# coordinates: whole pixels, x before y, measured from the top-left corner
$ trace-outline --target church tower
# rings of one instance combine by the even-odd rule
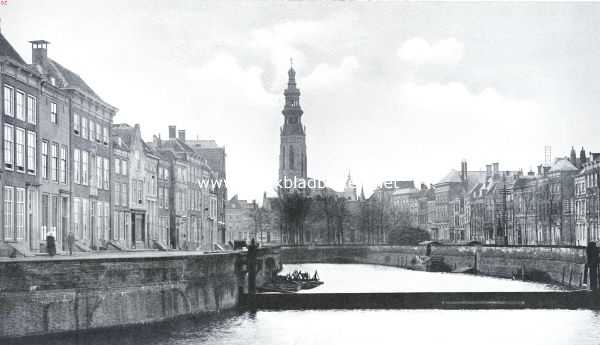
[[[295,71],[291,65],[288,74],[288,84],[286,90],[284,91],[285,103],[282,113],[284,117],[284,123],[280,130],[279,181],[286,177],[289,179],[298,178],[307,178],[307,164],[305,134],[305,130],[301,120],[303,113],[299,103],[300,91],[296,86]]]

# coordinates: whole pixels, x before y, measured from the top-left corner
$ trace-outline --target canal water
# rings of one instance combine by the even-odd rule
[[[108,344],[155,345],[189,345],[196,344],[219,345],[280,345],[417,344],[421,345],[436,344],[486,345],[497,344],[600,344],[600,313],[586,310],[320,310],[316,311],[284,311],[228,312],[208,317],[189,317],[159,324],[83,334],[78,336],[55,337],[27,342],[33,344],[59,344],[104,345]],[[467,291],[540,291],[557,289],[551,286],[501,279],[455,274],[416,272],[392,267],[346,264],[304,264],[284,266],[284,273],[298,269],[313,273],[316,269],[325,285],[302,293],[333,292]]]

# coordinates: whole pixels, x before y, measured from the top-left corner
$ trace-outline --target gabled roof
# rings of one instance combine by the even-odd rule
[[[129,125],[124,123],[119,123],[121,124],[114,124],[113,123],[111,133],[112,131],[112,136],[120,137],[123,143],[128,147],[130,147],[133,139],[135,128]]]
[[[454,169],[450,169],[452,170],[437,183],[438,184],[457,183],[462,183],[462,179],[461,178],[458,171]]]
[[[564,158],[559,158],[553,165],[550,170],[550,172],[563,172],[578,171],[578,170],[568,159]]]
[[[144,154],[149,155],[151,155],[158,159],[160,158],[160,156],[157,150],[156,150],[149,145],[143,141],[142,140],[143,151],[144,149]]]
[[[26,65],[26,63],[23,59],[12,46],[4,36],[0,33],[0,56],[4,56],[9,58],[15,61],[20,64]]]
[[[83,93],[93,97],[102,102],[104,102],[84,80],[77,74],[68,69],[52,59],[48,58],[48,71],[44,71],[55,78],[60,81],[59,86],[63,88],[70,88],[75,89]]]
[[[536,176],[532,176],[524,175],[526,176],[521,176],[516,179],[513,184],[513,188],[518,189],[522,189],[528,187],[528,185],[536,180],[537,178]]]

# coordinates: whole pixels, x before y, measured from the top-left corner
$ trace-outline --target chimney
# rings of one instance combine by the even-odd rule
[[[169,133],[169,139],[171,140],[176,138],[176,126],[170,125],[169,127],[168,125]]]
[[[537,168],[537,172],[540,177],[542,174],[542,169],[543,165],[538,165]]]
[[[185,141],[185,130],[178,130],[178,137],[181,141]]]
[[[486,166],[486,177],[490,177],[492,174],[492,165],[488,164]]]
[[[153,135],[153,144],[157,146],[160,146],[161,144],[160,137],[156,135]]]
[[[37,65],[44,67],[46,66],[48,57],[47,52],[47,46],[50,42],[43,40],[37,40],[29,42],[32,44],[32,64]]]
[[[499,174],[499,164],[500,163],[497,162],[493,163],[493,174],[494,176],[498,176]]]
[[[527,175],[530,176],[535,176],[535,175],[534,171],[530,170]]]
[[[461,163],[461,174],[460,176],[462,181],[465,182],[467,179],[467,164],[466,160],[463,160]]]

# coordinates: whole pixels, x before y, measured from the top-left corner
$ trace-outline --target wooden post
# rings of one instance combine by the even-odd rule
[[[248,245],[247,258],[248,282],[248,306],[252,308],[256,307],[255,306],[256,290],[256,272],[257,250],[257,246],[255,241],[253,237],[249,246]]]
[[[598,249],[595,242],[589,242],[586,249],[587,259],[587,265],[589,269],[589,288],[593,291],[598,291]]]

